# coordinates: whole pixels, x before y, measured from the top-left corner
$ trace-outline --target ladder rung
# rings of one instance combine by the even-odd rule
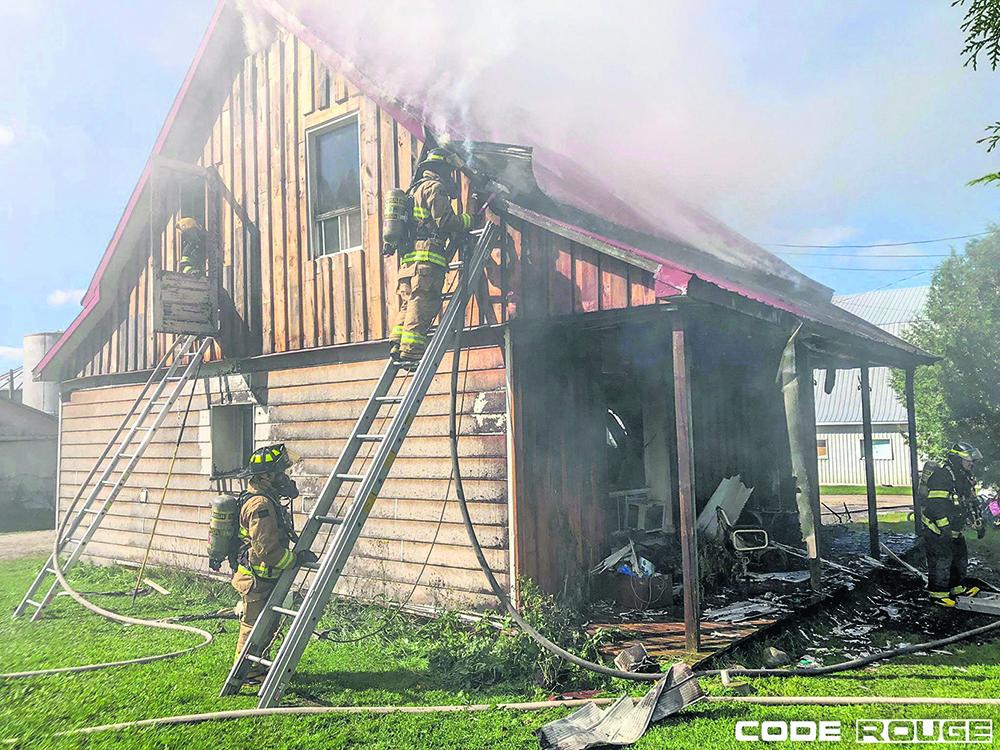
[[[460,269],[464,267],[464,262],[460,261],[457,261],[449,263],[449,270],[456,270]]]
[[[79,545],[83,543],[81,539],[70,538],[72,539],[69,539],[65,540],[64,544],[75,544]]]
[[[402,403],[404,396],[379,396],[381,397],[376,397],[376,401],[382,403],[395,404]]]
[[[298,615],[298,611],[285,608],[277,606],[273,606],[271,609],[275,612],[284,615],[295,617]]]
[[[25,603],[35,607],[37,609],[41,609],[42,605],[38,602],[31,599],[25,599]]]
[[[363,442],[380,442],[385,439],[385,435],[375,434],[360,434],[356,437]]]
[[[351,474],[337,474],[335,477],[343,481],[358,482],[362,481],[365,475]]]
[[[321,523],[338,524],[342,523],[343,519],[335,516],[323,515],[313,517],[316,521]]]
[[[91,508],[83,508],[78,511],[80,513],[89,513],[97,515],[103,512],[99,509]]]
[[[267,659],[246,653],[245,658],[248,660],[262,665],[266,667],[271,667],[273,662]]]

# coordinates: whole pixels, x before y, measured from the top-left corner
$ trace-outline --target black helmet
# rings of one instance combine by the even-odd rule
[[[256,450],[251,454],[246,467],[241,476],[248,477],[270,473],[281,473],[291,467],[292,461],[284,444],[274,444]]]
[[[967,460],[975,463],[981,461],[983,457],[981,452],[974,446],[967,442],[959,441],[953,445],[951,449],[948,451],[947,458],[952,461],[959,464]]]
[[[454,154],[447,150],[442,148],[434,148],[429,151],[421,162],[416,167],[417,174],[424,170],[430,170],[443,175],[447,175],[459,165],[458,161]]]

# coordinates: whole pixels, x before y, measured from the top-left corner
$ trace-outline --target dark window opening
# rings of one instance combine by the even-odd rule
[[[211,445],[212,479],[232,477],[243,470],[246,460],[254,448],[253,431],[253,405],[241,405],[213,406],[210,411],[211,429]]]

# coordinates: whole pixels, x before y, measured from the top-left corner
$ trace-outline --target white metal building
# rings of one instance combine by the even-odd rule
[[[865,485],[860,384],[860,370],[841,371],[830,395],[824,392],[824,372],[817,372],[815,391],[819,476],[821,484]],[[906,407],[890,388],[890,369],[873,367],[870,372],[875,476],[877,485],[910,486]],[[833,298],[837,305],[901,338],[905,338],[907,329],[920,315],[926,302],[929,286],[875,291]]]

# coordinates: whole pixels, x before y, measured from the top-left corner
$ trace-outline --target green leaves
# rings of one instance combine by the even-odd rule
[[[944,358],[941,362],[917,370],[915,378],[918,442],[924,455],[939,456],[958,439],[966,440],[976,445],[984,454],[984,464],[978,471],[980,478],[994,482],[1000,481],[1000,234],[995,233],[967,243],[965,255],[954,255],[943,263],[935,273],[923,318],[912,325],[908,338],[923,348]],[[894,379],[894,389],[902,393],[901,379]]]

